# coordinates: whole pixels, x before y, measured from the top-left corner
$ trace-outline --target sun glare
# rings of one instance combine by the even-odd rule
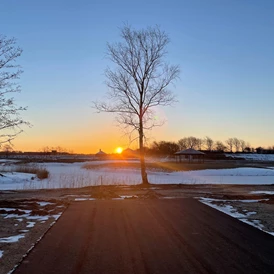
[[[117,147],[116,149],[116,153],[121,154],[123,150],[121,147]]]

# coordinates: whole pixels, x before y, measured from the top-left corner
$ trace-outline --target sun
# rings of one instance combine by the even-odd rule
[[[123,150],[123,148],[119,147],[117,147],[115,151],[117,152],[115,153],[121,154]]]

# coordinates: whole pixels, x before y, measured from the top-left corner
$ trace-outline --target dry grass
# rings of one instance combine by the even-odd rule
[[[44,168],[37,165],[17,165],[13,170],[13,172],[17,172],[26,173],[35,174],[37,177],[38,178],[42,180],[43,179],[45,179],[49,177],[49,171]]]

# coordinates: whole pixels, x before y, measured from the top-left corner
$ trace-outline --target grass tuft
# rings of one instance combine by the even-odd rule
[[[42,168],[36,172],[36,176],[40,179],[43,180],[41,179],[45,179],[49,177],[49,171],[44,168]]]
[[[16,166],[14,170],[12,171],[16,172],[27,173],[36,174],[37,178],[42,179],[40,180],[45,179],[49,177],[49,171],[46,169],[37,165],[19,165],[21,166]]]

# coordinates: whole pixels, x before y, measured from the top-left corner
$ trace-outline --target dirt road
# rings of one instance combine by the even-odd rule
[[[26,273],[30,274],[59,273],[77,274],[82,273],[237,273],[274,273],[274,237],[269,235],[198,202],[192,199],[179,199],[165,200],[158,200],[87,201],[73,203],[15,271],[15,274]]]

